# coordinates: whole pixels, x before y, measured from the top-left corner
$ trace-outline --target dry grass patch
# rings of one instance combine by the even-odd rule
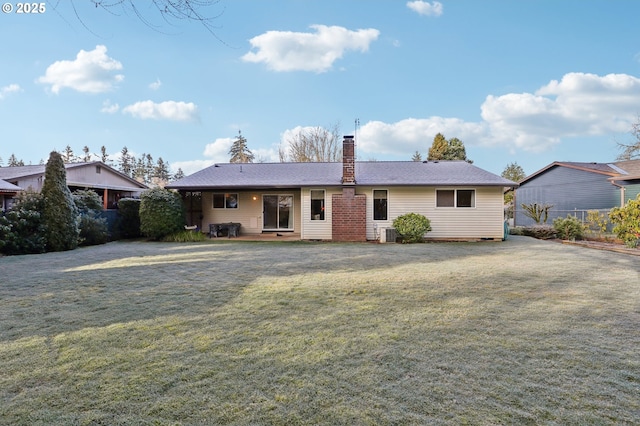
[[[17,424],[446,424],[546,423],[629,424],[640,422],[640,336],[637,328],[640,318],[640,267],[637,258],[519,237],[500,243],[458,243],[405,245],[218,242],[198,244],[116,243],[68,252],[0,259],[0,296],[0,423]]]

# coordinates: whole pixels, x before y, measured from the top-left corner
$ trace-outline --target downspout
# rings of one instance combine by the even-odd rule
[[[615,183],[615,181],[611,180],[611,184],[619,188],[620,190],[620,206],[622,209],[625,205],[625,192],[626,188],[622,185]]]

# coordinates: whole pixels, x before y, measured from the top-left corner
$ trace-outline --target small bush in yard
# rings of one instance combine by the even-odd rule
[[[553,220],[553,227],[557,233],[558,237],[564,240],[571,240],[582,239],[584,233],[585,227],[576,217],[568,214],[566,218],[557,218]]]
[[[184,230],[185,219],[184,218],[184,209],[181,197],[178,193],[160,188],[155,188],[142,193],[139,213],[140,215],[140,228],[143,235],[155,240],[159,240],[171,234]]]
[[[640,242],[640,195],[638,195],[637,199],[628,201],[626,205],[622,208],[618,207],[614,208],[610,211],[609,217],[612,224],[614,224],[613,231],[620,240],[624,241],[625,245],[632,248],[637,247]]]
[[[597,210],[590,210],[587,212],[586,223],[586,231],[599,236],[603,234],[607,231],[608,221],[607,215],[601,213]]]
[[[556,231],[553,226],[549,225],[536,225],[532,226],[522,227],[522,235],[527,236],[533,237],[539,239],[551,239],[556,237]]]
[[[403,242],[407,243],[422,242],[426,233],[431,230],[430,221],[425,216],[415,213],[409,213],[398,217],[393,222],[393,226],[398,234],[402,237]]]

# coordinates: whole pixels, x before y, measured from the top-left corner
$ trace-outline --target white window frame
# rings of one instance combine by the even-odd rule
[[[239,193],[213,193],[212,200],[212,209],[239,209]],[[223,207],[216,207],[215,202],[216,196],[223,196]],[[230,202],[231,196],[235,196],[235,206],[230,206]]]
[[[384,188],[376,188],[372,190],[372,217],[374,221],[388,221],[389,219],[389,190]],[[377,191],[384,191],[386,194],[386,214],[384,219],[376,219],[376,203],[375,192]]]
[[[438,209],[453,209],[451,208],[460,209],[471,209],[476,208],[476,194],[477,192],[475,188],[436,188],[435,199],[435,207]],[[438,206],[438,191],[444,191],[453,192],[453,206]],[[470,191],[472,195],[471,202],[471,206],[458,206],[458,191]]]
[[[309,193],[310,201],[310,220],[315,221],[326,221],[326,189],[311,189]],[[319,214],[320,218],[314,218],[313,203],[314,200],[313,195],[314,192],[319,192],[322,191],[322,200],[321,213]],[[314,199],[317,200],[319,199]]]

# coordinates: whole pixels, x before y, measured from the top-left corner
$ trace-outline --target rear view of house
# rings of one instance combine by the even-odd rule
[[[343,144],[343,163],[250,163],[216,164],[170,184],[166,187],[180,191],[187,207],[187,222],[207,230],[210,224],[240,223],[240,234],[291,233],[305,240],[362,241],[379,239],[384,229],[391,228],[394,218],[410,212],[422,214],[431,220],[432,230],[426,237],[436,239],[502,239],[504,235],[503,189],[517,184],[463,161],[415,162],[409,161],[377,162],[356,162],[355,157],[354,140],[352,136],[345,136]]]

